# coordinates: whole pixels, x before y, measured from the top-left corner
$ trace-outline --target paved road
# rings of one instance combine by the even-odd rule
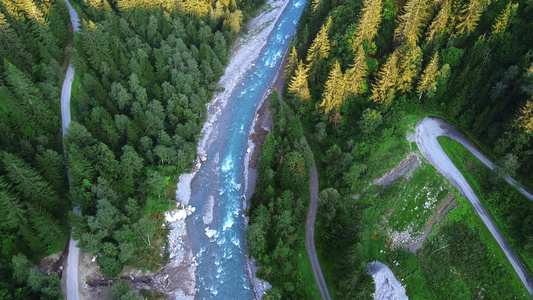
[[[78,281],[79,249],[77,246],[78,241],[71,238],[69,242],[69,248],[66,269],[63,276],[66,278],[66,282],[65,291],[67,300],[79,300]],[[61,105],[62,127],[63,136],[65,134],[71,120],[70,109],[70,105],[71,87],[75,72],[71,64],[69,64],[62,88],[61,95]],[[79,24],[79,19],[77,13],[70,4],[68,0],[65,0],[69,8],[69,13],[72,25],[74,31],[78,32],[80,31]],[[74,211],[77,215],[81,213],[78,208],[74,208]],[[68,175],[68,168],[67,170],[67,177]]]
[[[476,212],[481,218],[504,252],[529,293],[533,298],[533,281],[530,276],[495,224],[464,177],[446,154],[438,142],[437,137],[444,136],[451,138],[465,146],[470,152],[491,169],[494,169],[495,165],[482,154],[469,142],[467,138],[450,124],[440,118],[432,117],[426,117],[416,126],[416,142],[420,151],[432,165],[450,181],[472,204]],[[513,185],[529,199],[533,200],[533,194],[530,190],[523,186],[518,186],[516,180],[507,177],[506,181]]]
[[[306,248],[310,261],[314,276],[323,300],[331,300],[331,297],[322,273],[316,253],[314,235],[316,217],[318,202],[318,191],[319,183],[318,174],[314,160],[313,165],[310,171],[310,199],[306,223]]]

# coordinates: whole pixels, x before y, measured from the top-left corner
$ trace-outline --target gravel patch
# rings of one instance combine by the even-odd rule
[[[366,271],[367,275],[371,275],[374,280],[376,292],[372,295],[375,300],[395,299],[393,300],[407,300],[408,298],[406,295],[405,288],[396,278],[393,273],[388,266],[378,261],[368,263],[366,267]]]

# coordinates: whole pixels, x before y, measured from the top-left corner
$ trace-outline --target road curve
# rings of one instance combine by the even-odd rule
[[[450,124],[440,118],[432,117],[426,117],[416,126],[416,142],[420,151],[428,161],[456,187],[462,195],[468,199],[473,206],[476,212],[480,217],[500,246],[531,296],[533,297],[533,281],[530,276],[493,221],[464,177],[456,167],[440,145],[437,139],[440,136],[448,137],[460,143],[482,162],[493,170],[496,166],[482,154],[468,141],[466,137]],[[513,185],[523,194],[533,201],[533,193],[525,187],[517,184],[516,180],[510,177],[505,180]]]
[[[321,270],[319,262],[316,253],[314,235],[315,225],[318,203],[318,197],[319,181],[317,169],[313,159],[311,168],[310,169],[310,199],[306,223],[306,248],[316,282],[322,298],[324,300],[331,300],[331,297]],[[310,149],[308,153],[312,153]],[[305,141],[308,148],[307,141]]]
[[[63,275],[66,279],[65,292],[67,300],[79,300],[78,279],[79,249],[77,246],[78,241],[71,238],[70,237],[68,254],[65,271]],[[69,64],[63,84],[61,94],[61,104],[62,132],[64,136],[71,121],[70,106],[71,88],[75,73],[74,69],[71,64]],[[65,1],[68,7],[73,30],[76,32],[80,32],[79,23],[79,18],[77,13],[70,4],[68,0]],[[82,214],[77,207],[72,210],[77,214]],[[70,178],[68,175],[68,166],[67,168],[67,174],[70,183]]]

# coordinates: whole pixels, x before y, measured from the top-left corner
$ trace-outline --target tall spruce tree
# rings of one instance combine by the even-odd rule
[[[360,13],[358,22],[354,37],[352,41],[352,49],[355,54],[359,46],[364,44],[364,42],[371,42],[374,38],[378,32],[379,26],[382,20],[382,13],[383,7],[382,0],[365,0],[364,5]]]
[[[395,39],[401,43],[406,43],[409,48],[415,46],[419,39],[423,29],[427,24],[431,15],[430,9],[431,7],[431,2],[427,0],[408,0],[403,9],[403,14],[399,18],[399,22],[394,32]]]
[[[382,68],[379,72],[378,77],[376,83],[372,85],[372,93],[370,99],[386,107],[390,104],[394,97],[396,90],[399,74],[398,66],[399,54],[397,49],[392,54],[387,60]]]
[[[435,40],[444,34],[451,12],[451,4],[452,0],[443,0],[440,5],[440,9],[434,18],[426,33],[426,42],[431,42]]]
[[[303,100],[308,100],[311,98],[308,86],[308,71],[306,65],[301,61],[300,61],[297,69],[289,84],[289,92],[293,93]]]
[[[321,63],[324,59],[328,58],[330,50],[329,30],[331,26],[332,22],[332,18],[330,16],[325,24],[323,24],[316,37],[308,50],[306,59],[307,65],[307,69],[312,80],[314,82],[319,71],[319,67]]]
[[[344,76],[341,69],[340,63],[337,61],[335,61],[332,66],[329,75],[328,79],[325,84],[325,90],[322,96],[322,102],[319,107],[323,108],[326,115],[333,111],[338,112],[341,105],[343,104],[344,100],[345,85]]]
[[[363,46],[359,45],[358,49],[354,58],[354,62],[352,66],[346,71],[344,80],[345,88],[345,96],[352,95],[357,95],[362,93],[365,91],[366,87],[365,79],[368,68],[366,61],[366,55]]]

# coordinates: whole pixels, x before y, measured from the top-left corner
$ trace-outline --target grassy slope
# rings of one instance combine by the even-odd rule
[[[505,291],[508,296],[515,295],[511,298],[520,298],[527,295],[520,281],[497,244],[466,200],[458,198],[460,205],[452,210],[452,214],[441,223],[438,231],[434,231],[417,255],[409,254],[400,249],[394,250],[388,246],[391,242],[387,235],[387,230],[408,231],[415,237],[433,211],[434,205],[442,200],[452,189],[441,175],[430,165],[424,163],[409,182],[401,181],[389,187],[379,197],[374,197],[376,190],[367,191],[359,201],[370,206],[363,212],[363,226],[361,235],[362,261],[367,262],[378,260],[385,262],[406,287],[408,296],[414,299],[444,299],[449,297],[466,298],[475,297],[481,293],[486,297],[494,299],[504,296],[499,291]],[[437,200],[426,209],[428,200],[433,199]],[[412,229],[408,230],[409,224]]]
[[[324,275],[334,298],[345,298],[336,294],[335,280],[339,269],[334,266],[347,263],[341,259],[349,252],[355,252],[357,259],[356,266],[362,273],[367,263],[373,260],[379,260],[390,266],[396,276],[406,287],[407,295],[413,299],[477,298],[482,296],[490,298],[509,298],[514,299],[527,298],[527,292],[494,239],[474,212],[468,201],[460,197],[454,199],[460,203],[443,222],[436,225],[423,248],[418,251],[417,255],[409,254],[399,249],[393,250],[390,246],[391,242],[386,232],[390,230],[404,231],[410,226],[414,237],[422,231],[427,220],[433,212],[433,208],[450,192],[457,193],[433,167],[423,163],[408,183],[403,179],[389,187],[378,196],[374,197],[382,188],[374,186],[362,194],[358,201],[348,197],[344,200],[347,206],[361,207],[358,224],[357,243],[332,251],[325,245],[321,245],[319,255]],[[371,145],[368,151],[371,155],[367,161],[369,168],[361,183],[355,184],[362,190],[374,179],[387,172],[402,159],[411,149],[416,151],[416,145],[411,144],[402,136],[396,135],[383,140],[381,144]],[[415,124],[419,116],[405,116],[396,130],[406,132]],[[359,283],[361,287],[360,297],[368,298],[375,288],[371,279]],[[433,200],[428,209],[423,209],[429,198]],[[321,180],[321,189],[328,188],[328,183]]]
[[[494,176],[490,169],[481,162],[459,143],[446,137],[440,137],[439,142],[471,186],[510,245],[523,263],[530,274],[533,274],[533,255],[524,249],[524,238],[521,232],[523,221],[533,210],[533,202],[528,199],[505,182],[494,183],[492,177]]]

